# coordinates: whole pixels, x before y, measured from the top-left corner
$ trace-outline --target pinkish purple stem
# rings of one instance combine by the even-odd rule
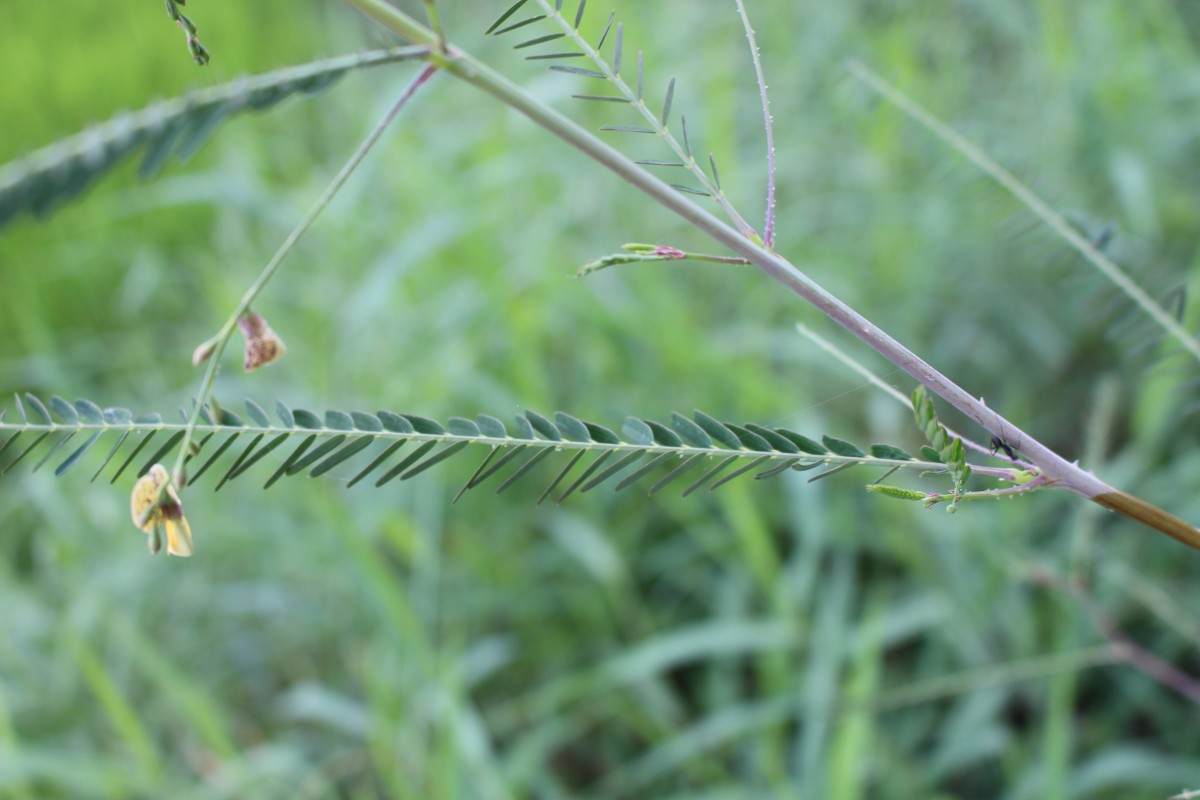
[[[776,166],[772,116],[770,112],[769,101],[761,57],[755,34],[750,22],[742,0],[735,0],[748,39],[764,116],[764,126],[767,149],[767,191],[764,233],[764,244],[767,250],[773,249],[776,205]]]

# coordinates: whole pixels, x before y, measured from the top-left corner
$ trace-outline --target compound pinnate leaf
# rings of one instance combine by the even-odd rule
[[[902,449],[873,444],[870,457],[851,444],[826,435],[821,445],[794,432],[752,424],[722,423],[702,412],[695,412],[694,421],[675,413],[668,425],[652,420],[627,417],[620,436],[607,428],[559,411],[552,420],[529,410],[517,415],[512,433],[494,416],[452,417],[445,424],[417,414],[292,410],[280,402],[276,410],[281,424],[273,424],[261,406],[250,401],[245,404],[248,421],[216,403],[198,409],[199,425],[179,478],[190,485],[219,466],[218,490],[285,445],[291,450],[263,485],[269,487],[286,476],[326,474],[379,443],[378,453],[347,482],[349,487],[384,468],[377,487],[396,479],[407,480],[475,445],[492,448],[458,494],[486,482],[492,475],[507,473],[497,491],[514,486],[540,462],[568,450],[554,461],[554,479],[540,491],[539,503],[565,484],[559,503],[576,491],[588,491],[621,474],[616,490],[624,489],[649,476],[657,476],[648,491],[658,492],[694,468],[705,470],[684,489],[685,496],[706,485],[712,490],[749,471],[759,480],[789,471],[829,466],[831,452],[839,461],[817,477],[880,458],[899,463],[912,460]],[[19,422],[0,415],[0,453],[17,452],[14,442],[25,433],[24,448],[0,469],[3,476],[28,455],[37,453],[37,466],[48,462],[77,434],[87,439],[58,463],[56,474],[64,474],[79,464],[106,434],[114,439],[93,478],[124,453],[113,481],[138,459],[142,465],[139,475],[176,455],[188,422],[166,424],[158,414],[135,416],[126,409],[106,408],[84,399],[71,404],[56,396],[46,403],[31,395],[18,399]],[[947,443],[948,465],[959,487],[971,475],[960,441]],[[395,463],[392,458],[413,438],[417,446]],[[576,468],[587,453],[595,456],[581,469]]]
[[[193,153],[223,121],[239,113],[268,108],[293,95],[311,94],[328,86],[349,71],[427,56],[427,47],[399,47],[337,57],[236,80],[121,115],[51,145],[0,168],[0,227],[24,213],[41,218],[75,197],[138,150],[146,149],[139,173],[145,178],[155,174],[171,159],[184,160]]]

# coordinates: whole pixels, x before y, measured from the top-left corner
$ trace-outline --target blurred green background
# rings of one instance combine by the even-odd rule
[[[1166,538],[1053,493],[944,514],[866,494],[867,472],[732,483],[712,495],[599,490],[557,507],[532,507],[543,483],[529,480],[497,498],[487,488],[449,504],[474,462],[460,457],[401,485],[344,488],[354,467],[261,490],[268,463],[214,496],[208,481],[185,493],[197,557],[150,559],[128,516],[129,477],[115,486],[19,468],[0,481],[0,798],[1162,798],[1200,782],[1198,707],[1107,651],[1085,603],[1042,579],[1047,572],[1087,578],[1097,608],[1168,665],[1200,674],[1200,557]],[[1200,14],[1184,0],[816,2],[749,0],[773,94],[780,181],[779,249],[815,278],[1019,424],[1120,487],[1197,520],[1196,371],[1075,255],[976,169],[848,78],[844,59],[858,56],[957,126],[1093,235],[1113,231],[1109,250],[1157,297],[1195,291],[1200,173]],[[818,328],[907,392],[908,380],[753,271],[708,264],[618,268],[576,282],[574,268],[631,240],[712,250],[696,233],[523,119],[447,77],[434,79],[297,249],[258,305],[291,347],[287,360],[247,377],[231,357],[216,389],[222,401],[470,416],[560,409],[617,428],[627,413],[656,419],[698,407],[725,419],[785,425],[810,434],[919,447],[908,413],[795,333],[798,319]],[[172,414],[198,389],[189,353],[219,325],[263,264],[414,71],[401,65],[352,75],[322,95],[228,123],[195,158],[142,185],[131,163],[45,222],[24,219],[0,232],[0,387]],[[337,2],[190,3],[213,63],[198,69],[158,4],[116,0],[99,4],[4,4],[0,37],[0,163],[125,109],[262,70],[390,41]],[[717,154],[726,191],[749,219],[760,218],[765,169],[758,97],[733,2],[620,2],[627,52],[646,50],[647,94],[660,97],[671,75],[696,148]],[[508,3],[441,3],[453,39],[591,127],[632,122],[619,110],[571,101],[583,80],[532,66],[482,32]],[[664,158],[649,139],[610,137],[637,158]],[[609,8],[594,7],[587,25],[598,34]]]

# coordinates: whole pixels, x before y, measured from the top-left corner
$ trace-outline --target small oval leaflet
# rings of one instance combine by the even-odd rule
[[[655,443],[670,447],[680,447],[684,446],[684,442],[674,431],[662,424],[652,420],[644,420],[645,424],[651,429]]]
[[[255,426],[265,428],[270,426],[270,420],[264,409],[251,399],[247,399],[245,402],[246,413]]]
[[[103,423],[105,420],[105,415],[101,408],[90,400],[82,399],[77,399],[75,403],[75,409],[83,420],[90,423]]]
[[[589,422],[585,422],[591,441],[604,444],[620,444],[621,440],[614,432],[602,425]]]
[[[350,414],[355,429],[368,432],[381,432],[383,428],[381,421],[375,415],[359,411],[354,411]]]
[[[694,410],[693,415],[697,424],[710,436],[723,447],[730,450],[743,450],[740,439],[717,419],[699,410]]]
[[[590,441],[591,437],[587,428],[582,421],[562,411],[558,411],[555,415],[555,423],[562,435],[569,441],[582,442]]]
[[[872,444],[870,447],[870,455],[876,458],[895,460],[913,460],[911,456],[901,449],[890,445],[880,444]]]
[[[322,419],[312,412],[302,409],[296,409],[292,412],[294,417],[295,426],[311,430],[318,430],[324,427]]]
[[[828,451],[821,445],[812,440],[786,428],[775,428],[775,432],[784,437],[803,452],[809,453],[813,456],[824,456]]]
[[[531,410],[526,409],[525,415],[535,431],[544,438],[550,441],[560,441],[562,437],[556,426],[545,417]]]
[[[677,412],[671,412],[671,426],[689,445],[706,449],[712,449],[712,440],[702,427]]]
[[[518,414],[515,418],[515,423],[516,433],[514,438],[529,440],[535,439],[533,428],[530,422],[525,416]]]
[[[849,442],[826,435],[822,437],[822,441],[829,450],[837,455],[849,457],[865,457],[865,453],[857,447]]]
[[[414,426],[404,417],[398,414],[388,411],[380,411],[377,415],[383,426],[388,432],[409,434],[415,432]]]
[[[461,417],[452,417],[447,420],[447,429],[449,433],[456,436],[475,437],[480,436],[480,431],[478,426],[471,420]]]
[[[346,431],[354,430],[355,426],[351,415],[343,411],[332,409],[326,412],[325,417],[325,427],[333,430]]]
[[[654,434],[650,427],[642,420],[631,416],[626,418],[623,427],[623,431],[628,442],[640,445],[650,445],[654,443]]]
[[[745,427],[752,432],[758,435],[768,442],[774,450],[791,454],[797,454],[801,452],[797,445],[787,438],[768,428],[750,423],[748,423]]]
[[[243,420],[234,413],[228,409],[220,407],[218,417],[218,423],[223,426],[234,427],[245,427]]]
[[[478,414],[476,418],[479,428],[482,434],[490,438],[508,438],[507,431],[502,421],[495,417],[485,414]]]
[[[276,403],[276,414],[286,428],[292,428],[296,427],[294,415],[288,406],[281,401]]]
[[[57,395],[53,395],[50,400],[50,407],[56,413],[68,424],[78,424],[79,418],[78,414],[74,407],[64,399]]]
[[[741,442],[742,446],[746,449],[761,452],[768,452],[773,449],[767,441],[757,434],[744,427],[737,425],[733,423],[725,422],[725,426],[735,433]]]
[[[26,393],[26,397],[28,405],[39,419],[41,424],[48,425],[53,424],[53,420],[49,412],[39,398],[31,394]]]
[[[411,423],[412,427],[416,433],[423,434],[441,435],[446,431],[439,423],[429,418],[423,416],[411,414],[400,414]]]

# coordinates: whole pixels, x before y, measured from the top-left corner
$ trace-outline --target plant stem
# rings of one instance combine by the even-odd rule
[[[223,353],[237,325],[238,320],[248,309],[277,271],[286,256],[332,200],[386,129],[419,88],[430,79],[437,70],[436,66],[428,63],[409,84],[396,102],[384,115],[333,179],[316,202],[279,247],[254,282],[247,290],[234,310],[214,338],[215,346],[207,367],[195,405],[189,418],[172,471],[172,477],[180,475],[203,410],[211,394]]]
[[[738,11],[741,17],[748,41],[762,105],[767,152],[767,189],[764,231],[764,245],[766,249],[773,250],[776,206],[776,166],[772,116],[770,112],[769,100],[761,56],[754,31],[749,20],[743,0],[735,0]]]
[[[1047,587],[1063,591],[1080,603],[1099,633],[1105,637],[1127,663],[1167,688],[1195,703],[1200,705],[1200,680],[1180,670],[1134,641],[1098,603],[1084,581],[1065,578],[1052,569],[1042,564],[1028,566],[1025,570],[1026,576]]]
[[[647,106],[641,93],[641,53],[639,53],[639,78],[637,91],[630,87],[597,50],[584,40],[574,25],[546,0],[538,0],[547,16],[553,20],[573,43],[588,55],[599,72],[616,87],[683,163],[685,168],[696,178],[704,189],[721,208],[743,236],[758,241],[758,234],[732,204],[719,185],[714,161],[710,161],[713,171],[712,179],[706,175],[694,156],[688,141],[686,126],[686,115],[680,114],[680,122],[683,133],[683,144],[669,131],[669,119],[661,117]]]
[[[884,381],[847,353],[803,323],[796,323],[797,331],[844,365],[864,378],[905,407],[912,409],[912,399]],[[942,425],[951,437],[961,439],[964,446],[982,454],[995,455],[993,450],[957,432],[948,426]],[[896,370],[892,370],[889,375]]]
[[[438,48],[440,52],[446,53],[447,49],[444,31],[435,0],[425,0],[427,20],[430,26],[436,34],[438,42]]]
[[[1120,491],[1067,460],[998,414],[853,309],[817,284],[784,258],[754,243],[616,150],[557,111],[550,108],[495,71],[449,44],[444,66],[447,72],[495,97],[605,167],[659,203],[744,258],[828,316],[992,434],[1005,441],[1014,442],[1051,484],[1074,492],[1146,524],[1200,551],[1200,529],[1152,505]],[[343,0],[388,29],[417,43],[436,44],[436,35],[384,0]]]

